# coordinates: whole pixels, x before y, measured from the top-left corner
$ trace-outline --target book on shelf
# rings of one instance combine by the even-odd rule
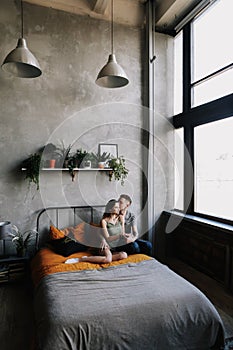
[[[8,282],[9,281],[7,277],[6,279],[2,280],[4,279],[0,279],[0,284],[3,283]]]
[[[24,267],[22,266],[18,267],[11,268],[10,266],[9,273],[11,273],[19,271],[24,271]]]
[[[0,264],[0,274],[5,272],[9,270],[9,265],[7,264]]]
[[[12,267],[24,266],[24,263],[22,262],[15,262],[13,263],[9,263],[9,266]]]

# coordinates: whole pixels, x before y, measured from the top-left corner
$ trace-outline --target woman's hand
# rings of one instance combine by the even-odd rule
[[[102,240],[100,248],[101,250],[102,251],[106,249],[110,249],[108,244],[107,243],[105,239],[103,240]]]
[[[126,244],[134,242],[135,240],[132,234],[130,233],[127,234],[126,232],[123,236],[124,236],[126,243]]]
[[[119,221],[121,222],[122,226],[124,225],[125,221],[125,216],[121,214],[119,216]]]

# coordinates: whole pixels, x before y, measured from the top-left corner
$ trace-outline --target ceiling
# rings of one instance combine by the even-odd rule
[[[99,19],[106,20],[110,20],[110,14],[111,0],[22,0],[25,2],[38,5],[61,10],[72,13],[80,15],[88,16]],[[144,5],[147,0],[114,0],[114,22],[120,23],[125,25],[136,26],[142,26],[144,22],[145,14],[145,7]]]
[[[195,0],[155,0],[156,5],[155,10],[155,30],[161,32],[166,33],[170,33],[174,32],[174,28],[195,8],[199,6],[197,5],[203,3],[201,4],[207,3],[211,1]]]
[[[111,0],[22,0],[25,2],[56,9],[80,15],[88,16],[104,20],[110,20],[110,12]],[[183,18],[199,3],[204,2],[203,0],[154,0],[155,4],[155,29],[160,32],[167,33],[171,33],[176,24]],[[145,19],[145,4],[148,0],[114,0],[114,21],[121,24],[140,27],[144,25]]]

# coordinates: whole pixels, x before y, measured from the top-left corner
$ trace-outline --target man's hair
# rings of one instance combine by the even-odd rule
[[[122,197],[123,198],[129,202],[131,206],[132,203],[132,200],[130,196],[126,194],[121,194],[119,198],[119,201]]]

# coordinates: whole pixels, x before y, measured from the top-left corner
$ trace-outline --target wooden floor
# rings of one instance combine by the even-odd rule
[[[31,284],[22,282],[0,285],[0,350],[27,350],[31,349],[34,328],[33,311],[33,296]]]
[[[225,328],[226,333],[226,337],[233,337],[233,295],[229,291],[225,290],[223,286],[213,279],[185,264],[179,260],[175,259],[169,259],[166,264],[174,271],[183,277],[201,290],[211,301],[215,306],[219,313],[223,321]]]
[[[31,283],[14,283],[0,286],[0,350],[31,350],[34,330],[33,307],[33,295]],[[224,290],[216,281],[199,272],[177,260],[172,259],[167,263],[170,268],[188,280],[199,288],[213,303],[219,312],[223,320],[226,330],[226,337],[233,337],[233,295]]]

